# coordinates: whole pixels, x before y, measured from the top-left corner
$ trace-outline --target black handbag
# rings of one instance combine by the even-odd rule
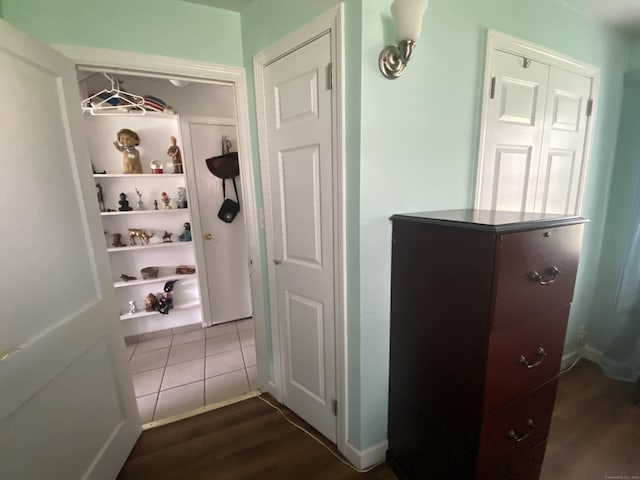
[[[219,210],[218,214],[218,218],[223,221],[227,223],[231,223],[235,218],[240,209],[239,198],[236,185],[235,178],[232,178],[232,180],[237,201],[235,201],[230,198],[226,198],[226,192],[225,179],[222,180],[223,194],[224,200]]]

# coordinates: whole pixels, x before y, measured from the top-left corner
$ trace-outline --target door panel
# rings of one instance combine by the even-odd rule
[[[269,171],[276,266],[276,293],[280,332],[284,403],[332,441],[336,441],[336,418],[332,410],[332,401],[335,397],[335,350],[333,178],[332,135],[332,95],[324,80],[327,66],[331,60],[330,52],[331,40],[329,33],[267,65],[264,70],[265,100],[269,154]]]
[[[88,150],[84,140],[75,67],[73,63],[48,47],[36,42],[0,19],[0,86],[3,96],[3,114],[10,119],[0,130],[0,143],[11,146],[5,175],[9,179],[0,191],[2,237],[7,241],[0,260],[3,266],[3,301],[0,306],[0,350],[16,346],[20,349],[0,363],[0,478],[115,478],[141,431],[107,259]]]
[[[478,208],[523,211],[529,211],[533,209],[543,127],[548,67],[542,63],[532,62],[528,68],[524,68],[522,57],[496,51],[492,59],[495,82],[495,98],[489,100],[488,109],[485,115],[486,129],[486,137],[482,168],[479,183]]]

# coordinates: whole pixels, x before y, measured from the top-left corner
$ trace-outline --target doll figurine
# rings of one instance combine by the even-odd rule
[[[142,170],[139,152],[135,147],[140,144],[140,139],[136,132],[129,129],[121,129],[117,134],[117,140],[113,142],[114,147],[123,154],[123,173],[128,174],[141,174]]]
[[[173,164],[174,169],[173,174],[182,174],[183,172],[181,153],[179,148],[177,145],[177,141],[176,137],[172,136],[170,138],[171,145],[167,151],[167,154],[171,157]]]
[[[185,222],[183,228],[184,228],[183,233],[178,236],[180,242],[188,242],[192,240],[191,233],[191,227],[189,222]]]

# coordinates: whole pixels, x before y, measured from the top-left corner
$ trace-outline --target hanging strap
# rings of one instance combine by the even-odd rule
[[[234,177],[233,176],[232,181],[236,197],[236,202],[237,200],[238,205],[240,205],[236,182]],[[225,179],[222,180],[223,198],[226,199],[226,188]]]

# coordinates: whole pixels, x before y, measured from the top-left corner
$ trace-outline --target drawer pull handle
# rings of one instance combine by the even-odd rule
[[[516,434],[514,430],[510,430],[508,434],[509,437],[519,443],[520,442],[524,441],[528,436],[532,434],[535,428],[535,424],[531,418],[529,418],[526,423],[526,424],[529,429],[529,431],[524,434],[520,436]]]
[[[529,362],[523,354],[519,358],[519,364],[524,365],[528,369],[534,368],[540,365],[544,360],[547,354],[543,348],[540,347],[536,350],[536,354],[538,358],[535,362]]]
[[[555,280],[557,276],[562,274],[561,270],[558,267],[554,266],[549,269],[550,271],[551,278],[547,280],[544,279],[544,275],[539,274],[536,270],[531,273],[531,281],[537,281],[540,285],[544,286],[552,284]]]

